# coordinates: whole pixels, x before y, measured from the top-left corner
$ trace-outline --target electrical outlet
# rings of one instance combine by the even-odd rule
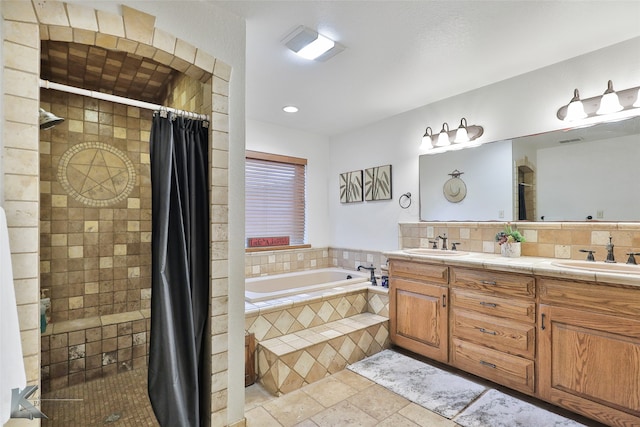
[[[604,211],[602,210],[598,210],[596,214],[596,218],[599,219],[603,219],[604,217]]]
[[[504,210],[499,210],[498,213],[498,217],[500,218],[504,218]]]

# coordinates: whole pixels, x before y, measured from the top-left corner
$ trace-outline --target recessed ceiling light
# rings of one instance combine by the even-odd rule
[[[284,108],[283,106],[283,111],[287,112],[288,113],[295,113],[299,111],[299,110],[297,107],[293,106],[285,106]]]

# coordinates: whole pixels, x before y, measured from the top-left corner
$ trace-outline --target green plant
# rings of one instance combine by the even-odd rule
[[[524,236],[516,229],[512,227],[510,223],[507,223],[503,231],[498,232],[495,237],[496,242],[497,242],[501,245],[505,243],[524,242],[525,240]]]

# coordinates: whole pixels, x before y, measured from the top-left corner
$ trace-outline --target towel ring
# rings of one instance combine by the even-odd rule
[[[406,193],[401,195],[399,199],[399,204],[402,209],[406,209],[410,207],[412,202],[411,198],[411,194],[412,193],[408,192]]]

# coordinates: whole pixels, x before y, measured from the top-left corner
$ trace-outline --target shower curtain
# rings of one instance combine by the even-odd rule
[[[202,121],[171,115],[164,117],[156,111],[153,118],[150,142],[152,201],[152,277],[151,322],[148,377],[148,391],[154,412],[161,427],[194,427],[207,425],[209,416],[209,362],[206,339],[209,299],[209,227],[208,132]]]

